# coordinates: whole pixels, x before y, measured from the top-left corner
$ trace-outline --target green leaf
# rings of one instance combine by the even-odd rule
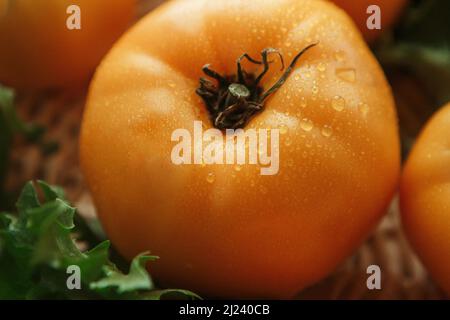
[[[13,105],[14,97],[15,97],[14,92],[11,88],[4,87],[0,85],[0,105],[4,106],[4,109]]]
[[[73,231],[75,230],[74,217],[76,210],[64,198],[64,194],[61,188],[49,185],[42,181],[35,183],[29,182],[25,185],[17,202],[18,216],[8,213],[0,213],[0,299],[101,299],[196,299],[200,297],[188,291],[176,289],[157,290],[145,267],[147,262],[156,260],[158,257],[145,254],[138,255],[132,262],[128,274],[123,274],[109,258],[110,242],[104,241],[96,245],[90,243],[91,250],[82,252],[75,241]],[[75,265],[81,269],[82,290],[68,290],[66,284],[68,267]],[[44,198],[39,202],[39,194]]]
[[[155,290],[150,292],[143,295],[144,298],[150,300],[201,300],[201,297],[191,291],[178,289],[168,289],[164,290]]]
[[[51,186],[44,182],[45,181],[38,180],[37,182],[45,197],[46,201],[51,201],[56,199],[59,198],[64,200],[65,199],[65,195],[64,191],[61,187],[57,186]]]
[[[21,120],[17,113],[15,109],[14,104],[15,95],[13,89],[5,87],[0,85],[0,108],[3,118],[5,126],[10,134],[18,133],[22,134],[30,141],[36,141],[42,136],[45,131],[44,127],[29,124]]]
[[[131,264],[130,270],[128,274],[124,274],[113,266],[106,266],[104,269],[106,277],[96,282],[91,283],[90,288],[96,290],[110,289],[111,287],[116,288],[117,293],[122,294],[122,293],[131,292],[138,290],[150,290],[154,289],[154,285],[145,267],[146,263],[149,261],[155,261],[159,257],[147,255],[147,253],[143,253],[134,258]]]
[[[31,181],[26,183],[24,188],[23,188],[18,200],[16,204],[18,211],[22,218],[26,218],[26,214],[27,210],[35,208],[39,208],[40,204],[36,190],[33,184]]]
[[[98,280],[99,278],[103,276],[103,272],[102,268],[112,264],[109,259],[109,254],[110,244],[109,240],[107,240],[102,242],[96,246],[92,249],[85,253],[82,259],[70,259],[66,260],[66,265],[77,265],[80,267],[83,277],[83,282],[89,287],[91,282]]]

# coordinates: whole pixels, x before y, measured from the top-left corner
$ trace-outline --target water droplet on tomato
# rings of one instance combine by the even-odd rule
[[[369,111],[369,107],[368,104],[364,103],[360,103],[359,105],[359,109],[363,115],[364,116],[366,116]]]
[[[323,72],[326,70],[326,66],[325,64],[321,62],[322,63],[319,63],[317,67],[318,71]]]
[[[300,122],[300,126],[303,130],[308,132],[312,130],[314,126],[312,121],[306,118],[305,118]]]
[[[300,105],[302,108],[306,108],[307,107],[307,103],[305,98],[303,96],[301,99]]]
[[[332,134],[332,128],[326,125],[322,128],[321,132],[324,137],[330,137]]]
[[[206,181],[209,183],[213,183],[215,180],[215,174],[213,173],[208,173],[207,178],[206,176]]]
[[[345,107],[345,103],[346,105],[345,99],[340,96],[335,96],[333,99],[331,104],[333,109],[334,109],[339,112],[343,110]]]
[[[285,146],[290,146],[292,144],[292,140],[290,138],[286,138],[284,142]]]

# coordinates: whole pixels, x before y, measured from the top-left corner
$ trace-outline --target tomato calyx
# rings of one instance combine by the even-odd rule
[[[272,48],[267,48],[261,51],[261,61],[254,59],[245,53],[237,59],[237,70],[236,75],[224,76],[211,69],[209,63],[202,67],[202,71],[209,77],[216,80],[217,84],[206,78],[202,77],[199,80],[199,86],[195,91],[203,100],[210,115],[213,126],[221,130],[243,128],[249,121],[252,117],[263,110],[265,101],[268,97],[277,91],[285,82],[293,70],[299,58],[308,50],[318,44],[311,44],[298,53],[275,84],[265,91],[260,84],[261,80],[265,76],[269,69],[269,65],[272,61],[267,60],[270,54],[277,54],[280,59],[282,66],[281,71],[284,70],[284,60],[279,50]],[[263,69],[260,74],[256,76],[243,70],[241,63],[244,58],[250,62],[257,65],[262,65]]]

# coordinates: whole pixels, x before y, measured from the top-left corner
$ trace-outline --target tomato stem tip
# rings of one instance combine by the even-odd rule
[[[211,121],[215,127],[221,130],[243,128],[248,123],[251,118],[264,109],[264,104],[267,98],[278,90],[285,82],[293,70],[297,62],[302,55],[311,48],[317,45],[317,42],[306,47],[296,55],[279,79],[269,89],[264,90],[260,83],[263,78],[269,70],[269,66],[272,61],[267,60],[270,54],[274,54],[278,55],[282,66],[281,71],[284,70],[285,66],[283,57],[278,49],[270,48],[263,49],[261,52],[261,61],[253,58],[246,53],[242,54],[236,61],[237,73],[230,76],[224,76],[215,71],[207,63],[202,69],[203,73],[210,78],[214,79],[216,83],[202,76],[199,80],[199,86],[195,91],[203,100],[209,113]],[[259,75],[247,72],[243,69],[241,63],[245,59],[256,65],[262,65],[263,69]]]

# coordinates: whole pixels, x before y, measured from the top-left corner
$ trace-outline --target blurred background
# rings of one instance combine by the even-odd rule
[[[57,14],[58,5],[66,5],[64,0],[44,0],[28,1],[40,9],[21,8],[27,1],[17,0],[0,0],[0,84],[12,88],[7,94],[14,94],[14,104],[7,103],[4,92],[0,97],[0,211],[11,210],[24,183],[33,179],[41,179],[64,188],[68,198],[92,226],[96,226],[95,211],[78,166],[78,137],[82,113],[90,78],[101,59],[119,36],[143,15],[160,5],[165,0],[116,0],[80,0],[76,1],[92,7],[87,18],[97,19],[97,25],[87,34],[68,38],[67,30],[59,30],[52,25],[52,21],[60,22],[68,16]],[[446,0],[425,0],[357,1],[333,0],[353,17],[385,71],[393,90],[400,122],[403,158],[407,155],[419,131],[430,116],[450,99],[450,1]],[[397,200],[395,198],[387,215],[377,229],[355,254],[339,267],[336,272],[320,283],[302,292],[298,297],[302,299],[438,299],[444,297],[411,250],[403,234],[399,220]],[[382,291],[368,291],[365,284],[367,279],[366,266],[377,263],[383,271]],[[365,29],[366,9],[372,3],[381,7],[383,28],[380,32]],[[110,12],[103,12],[107,2]]]

